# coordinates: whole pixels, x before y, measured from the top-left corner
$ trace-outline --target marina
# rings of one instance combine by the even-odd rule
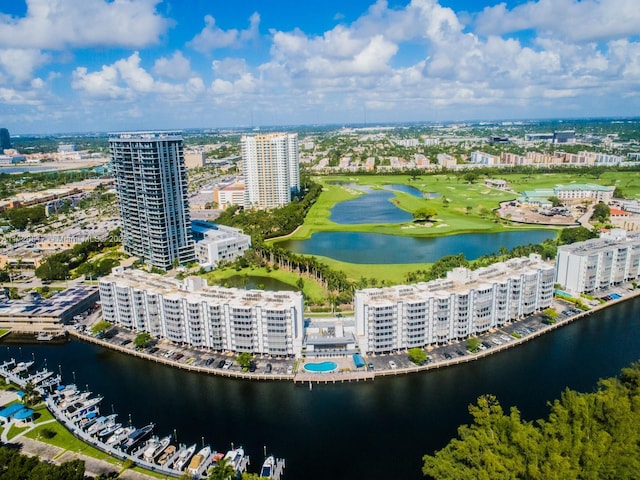
[[[145,469],[175,477],[179,477],[186,473],[192,478],[206,478],[208,470],[213,467],[222,458],[227,458],[238,476],[246,471],[250,463],[250,458],[246,456],[242,447],[230,450],[226,454],[212,450],[210,446],[204,446],[196,452],[196,445],[187,446],[183,444],[173,445],[174,437],[171,435],[160,438],[152,435],[155,425],[150,423],[140,428],[134,428],[130,423],[127,427],[117,420],[118,415],[99,416],[99,404],[103,401],[103,396],[95,396],[89,391],[79,391],[75,384],[61,385],[61,375],[55,376],[55,383],[49,383],[47,387],[37,386],[55,375],[44,369],[32,375],[28,374],[29,369],[35,362],[18,362],[12,357],[0,364],[0,375],[6,380],[24,389],[28,384],[34,385],[46,406],[56,419],[78,438],[106,453],[121,460],[128,460]],[[278,459],[274,463],[273,475],[268,478],[279,479],[284,468],[284,460]]]

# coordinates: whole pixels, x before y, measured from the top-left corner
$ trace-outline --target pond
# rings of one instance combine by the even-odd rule
[[[369,190],[369,192],[354,199],[341,202],[336,204],[331,210],[329,219],[334,222],[340,224],[368,224],[391,223],[401,223],[413,220],[412,214],[398,207],[394,204],[392,199],[395,195],[391,192],[386,190]],[[362,191],[362,186],[357,188]]]
[[[297,289],[294,286],[273,278],[247,275],[235,275],[221,281],[219,285],[224,287],[246,289],[255,289],[273,291],[292,291]]]
[[[546,239],[554,238],[556,233],[549,230],[525,230],[509,232],[464,234],[431,238],[406,237],[362,232],[323,232],[315,233],[307,240],[289,240],[277,243],[279,246],[297,253],[324,256],[349,263],[370,264],[432,263],[444,256],[463,253],[467,259],[471,260],[486,254],[496,253],[502,246],[509,250],[517,246],[542,243]]]

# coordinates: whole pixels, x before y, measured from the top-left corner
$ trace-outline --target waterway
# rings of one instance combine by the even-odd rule
[[[156,422],[156,434],[165,435],[176,429],[179,442],[207,442],[220,451],[241,443],[253,458],[251,471],[256,471],[265,445],[268,451],[286,458],[285,480],[348,479],[387,480],[393,478],[421,480],[421,456],[441,448],[455,435],[458,426],[469,421],[467,406],[481,394],[496,394],[504,407],[517,406],[525,419],[531,420],[548,415],[547,402],[557,398],[566,386],[581,391],[593,391],[599,378],[617,374],[621,368],[640,358],[640,297],[601,311],[533,341],[478,361],[445,369],[404,376],[377,379],[373,382],[314,386],[312,390],[286,382],[250,382],[189,373],[76,341],[63,346],[37,345],[10,346],[0,345],[0,359],[10,355],[29,359],[34,355],[41,365],[46,357],[48,367],[55,371],[60,368],[64,378],[104,395],[102,412],[117,411],[125,420],[131,414],[134,425]]]
[[[397,236],[364,232],[320,232],[312,234],[308,240],[284,240],[277,245],[296,253],[324,256],[351,263],[364,264],[377,264],[432,263],[444,256],[463,253],[467,259],[471,260],[486,254],[496,253],[501,246],[509,250],[519,245],[540,244],[545,240],[556,236],[556,232],[548,230],[529,230],[494,233],[478,233],[426,238]]]

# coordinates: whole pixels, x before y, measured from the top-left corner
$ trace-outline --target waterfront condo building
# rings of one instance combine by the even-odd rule
[[[362,351],[366,353],[382,353],[416,347],[440,344],[475,336],[514,320],[519,319],[550,306],[553,299],[554,265],[543,261],[539,255],[533,253],[528,257],[517,258],[472,271],[461,267],[449,272],[446,278],[410,285],[368,289],[357,291],[354,298],[356,329]]]
[[[100,279],[100,297],[104,319],[117,325],[137,331],[146,331],[156,338],[163,338],[176,343],[219,351],[242,352],[282,356],[300,355],[302,350],[304,305],[302,293],[293,291],[273,292],[208,286],[206,280],[198,277],[190,277],[182,281],[138,270],[127,270],[117,266],[110,275]]]
[[[241,140],[242,161],[243,173],[245,181],[245,208],[270,209],[288,204],[291,200],[300,190],[299,153],[298,139],[297,134],[277,133],[270,133],[251,136],[243,136]]]
[[[109,145],[122,224],[122,240],[125,251],[131,255],[138,257],[147,264],[162,269],[169,269],[175,264],[183,264],[195,261],[194,246],[190,223],[186,173],[183,150],[183,140],[180,132],[140,132],[109,134]]]
[[[628,233],[623,230],[615,229],[599,238],[571,244],[560,246],[557,253],[556,282],[561,285],[563,289],[573,294],[590,293],[639,278],[640,274],[640,233]]]

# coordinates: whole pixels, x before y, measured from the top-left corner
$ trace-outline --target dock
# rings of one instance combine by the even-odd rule
[[[323,384],[365,381],[372,381],[376,378],[374,372],[368,371],[345,372],[331,373],[311,373],[302,371],[295,374],[293,379],[294,383],[313,384]]]

